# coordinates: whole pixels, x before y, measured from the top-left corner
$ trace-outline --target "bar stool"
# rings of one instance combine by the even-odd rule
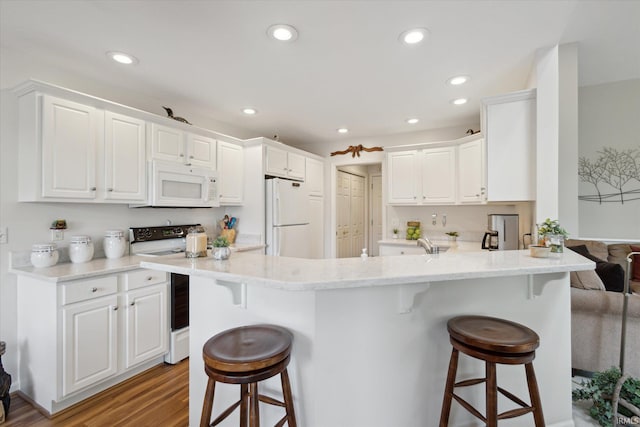
[[[539,345],[539,336],[532,330],[518,323],[496,318],[483,316],[460,316],[448,320],[447,327],[453,347],[449,366],[439,427],[447,427],[453,398],[473,415],[481,420],[489,427],[496,427],[498,420],[512,418],[532,413],[536,427],[545,427],[539,392],[532,362],[535,357],[535,350]],[[527,404],[511,393],[496,385],[496,363],[511,365],[524,364],[531,404]],[[455,382],[457,369],[459,352],[484,361],[486,366],[486,377]],[[485,417],[470,404],[454,393],[454,388],[474,385],[486,383],[486,412]],[[497,402],[498,398],[497,391],[522,407],[498,414]]]
[[[297,427],[287,367],[289,363],[293,336],[287,329],[273,325],[252,325],[223,331],[209,339],[203,346],[203,357],[208,380],[204,400],[200,426],[204,427],[217,425],[240,406],[240,427],[259,427],[259,401],[286,408],[286,415],[278,422],[277,426],[282,426],[287,422],[289,427]],[[215,382],[241,385],[239,400],[224,411],[214,421],[210,422],[213,406]],[[284,402],[262,395],[258,393],[258,382],[272,377],[280,373],[284,398]]]

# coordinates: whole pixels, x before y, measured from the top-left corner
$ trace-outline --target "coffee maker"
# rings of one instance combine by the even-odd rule
[[[488,214],[488,230],[484,235],[482,243],[482,249],[497,250],[515,250],[519,249],[519,216],[516,214]]]

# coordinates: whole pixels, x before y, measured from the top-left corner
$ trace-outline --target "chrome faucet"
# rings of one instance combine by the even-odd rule
[[[423,247],[425,250],[427,254],[433,254],[434,252],[434,246],[430,240],[429,240],[426,236],[421,238],[417,239],[417,245]]]

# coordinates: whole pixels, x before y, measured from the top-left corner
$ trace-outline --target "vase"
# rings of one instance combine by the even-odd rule
[[[564,245],[564,236],[561,234],[553,234],[549,233],[544,235],[544,245],[551,248],[551,253],[563,253]]]
[[[212,250],[212,257],[217,260],[225,260],[229,258],[231,251],[229,247],[213,247]]]

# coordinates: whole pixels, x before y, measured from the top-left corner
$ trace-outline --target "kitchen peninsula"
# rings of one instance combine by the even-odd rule
[[[211,336],[227,328],[256,323],[273,323],[289,328],[295,335],[290,373],[299,425],[311,427],[340,426],[362,427],[415,426],[437,426],[450,353],[446,321],[455,315],[474,314],[495,316],[526,324],[540,335],[541,343],[534,362],[547,426],[572,426],[571,402],[570,307],[569,271],[594,269],[594,263],[570,251],[556,258],[539,259],[530,257],[528,251],[498,251],[359,258],[311,260],[237,253],[228,260],[159,258],[141,262],[141,267],[190,275],[191,333],[190,356],[190,426],[198,426],[206,382],[201,352],[203,343]],[[498,366],[498,384],[528,401],[524,371],[521,367]],[[239,392],[237,386],[221,385],[216,387],[215,413],[235,401]],[[460,377],[482,376],[485,368],[480,362],[462,356],[459,369]],[[469,425],[474,418],[454,404],[450,425]],[[482,409],[484,388],[478,385],[465,391],[469,401]],[[266,425],[275,423],[278,409],[263,406],[261,416]],[[279,394],[280,386],[271,379],[261,386],[265,392]],[[225,425],[237,425],[237,418],[230,417]],[[516,419],[514,424],[507,421],[502,426],[513,426],[525,419]],[[504,411],[506,403],[499,400],[500,409]]]

